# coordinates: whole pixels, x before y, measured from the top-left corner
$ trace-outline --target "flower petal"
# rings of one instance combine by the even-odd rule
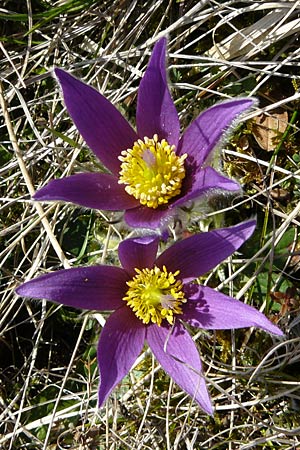
[[[178,154],[188,153],[189,157],[192,157],[197,166],[201,166],[205,161],[210,153],[215,147],[223,136],[224,133],[241,113],[253,106],[254,100],[250,98],[239,98],[239,99],[227,101],[217,104],[206,110],[196,119],[194,120],[184,133],[179,143],[178,150]]]
[[[54,71],[58,79],[62,89],[65,103],[69,113],[76,126],[90,148],[108,169],[117,175],[120,169],[120,162],[118,158],[122,150],[132,147],[133,143],[137,140],[137,135],[131,126],[121,114],[104,96],[94,89],[61,69],[57,68]]]
[[[180,198],[172,204],[172,207],[182,205],[192,200],[200,197],[206,193],[211,190],[219,190],[236,191],[241,189],[240,185],[236,182],[222,175],[216,171],[211,167],[207,167],[196,171],[194,175],[188,176],[185,178],[182,188],[182,192]]]
[[[158,236],[146,236],[142,237],[138,237],[127,239],[120,243],[118,249],[119,257],[121,264],[128,274],[132,276],[136,275],[135,268],[152,268],[155,261],[158,248],[159,240]]]
[[[167,208],[163,209],[159,208],[155,209],[144,206],[140,206],[126,211],[124,215],[124,218],[127,224],[133,228],[142,228],[154,230],[160,230],[164,228],[168,223],[170,219],[174,214],[172,210]]]
[[[167,40],[164,37],[155,44],[150,61],[140,84],[138,94],[136,121],[138,136],[143,139],[145,136],[152,138],[154,134],[158,134],[159,140],[166,139],[172,145],[177,146],[179,138],[180,126],[177,111],[169,91],[166,73],[166,52]]]
[[[97,353],[100,375],[100,383],[98,399],[99,407],[102,405],[112,390],[123,378],[129,371],[137,358],[143,347],[145,336],[145,326],[141,321],[137,319],[133,312],[126,305],[113,313],[108,319],[101,333]]]
[[[21,285],[16,289],[17,295],[34,298],[42,298],[63,304],[67,306],[84,309],[101,311],[106,310],[113,310],[121,306],[123,303],[122,299],[127,291],[126,281],[129,279],[128,275],[122,268],[110,266],[91,266],[86,267],[67,269],[40,276]]]
[[[177,242],[162,253],[156,261],[156,265],[161,268],[165,265],[168,271],[174,272],[180,270],[179,278],[186,282],[194,279],[204,274],[213,268],[222,261],[233,253],[250,237],[254,230],[256,225],[256,220],[250,220],[234,226],[194,235],[190,237]]]
[[[234,329],[254,326],[261,328],[270,333],[282,336],[283,332],[269,320],[261,312],[250,306],[212,289],[208,287],[193,284],[185,286],[186,297],[189,300],[182,306],[183,312],[181,318],[190,325],[195,327],[207,329]]]
[[[89,208],[109,210],[120,210],[130,208],[135,208],[139,202],[133,197],[126,193],[123,186],[119,185],[117,178],[110,174],[98,173],[80,173],[65,178],[53,180],[34,194],[34,199],[40,201],[50,201],[55,200],[71,202]]]
[[[198,351],[193,340],[185,329],[182,324],[178,322],[174,326],[172,330],[170,326],[163,326],[159,327],[155,325],[147,326],[146,337],[147,341],[156,358],[163,368],[176,383],[195,400],[206,413],[212,414],[212,407],[205,381],[202,375],[202,367]]]

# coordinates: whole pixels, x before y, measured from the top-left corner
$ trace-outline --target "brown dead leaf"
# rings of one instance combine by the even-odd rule
[[[270,115],[262,114],[256,117],[255,118],[255,123],[253,127],[253,134],[257,142],[261,148],[267,151],[273,151],[276,147],[279,142],[280,134],[284,133],[287,127],[288,123],[288,114],[286,110],[282,112],[274,112]]]

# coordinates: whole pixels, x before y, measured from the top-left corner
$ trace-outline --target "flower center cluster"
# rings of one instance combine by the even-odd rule
[[[182,181],[185,176],[184,161],[188,155],[177,156],[174,150],[175,146],[170,146],[166,140],[158,141],[158,136],[154,135],[152,139],[145,137],[143,141],[140,139],[134,143],[133,148],[122,151],[118,159],[122,162],[119,180],[119,184],[126,184],[125,188],[126,192],[138,199],[141,204],[155,209],[160,205],[168,203],[171,198],[180,194]]]
[[[174,324],[174,314],[181,314],[182,312],[180,305],[186,302],[182,288],[182,282],[175,279],[179,272],[168,272],[164,265],[162,270],[155,266],[152,270],[147,268],[141,270],[136,268],[137,275],[131,280],[127,282],[129,288],[123,300],[130,306],[138,318],[145,324],[152,322],[160,326],[163,319],[166,319],[170,324]]]

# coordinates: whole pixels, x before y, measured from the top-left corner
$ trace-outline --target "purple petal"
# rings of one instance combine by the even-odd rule
[[[253,106],[254,100],[250,98],[241,98],[239,99],[227,101],[217,104],[203,112],[198,118],[194,120],[184,133],[179,143],[178,150],[178,154],[182,154],[187,153],[194,161],[197,166],[201,166],[205,161],[210,153],[219,142],[223,135],[223,134],[241,113]]]
[[[159,240],[157,236],[146,236],[144,237],[139,237],[123,240],[125,241],[121,242],[118,248],[119,257],[121,264],[128,274],[132,276],[136,275],[135,268],[152,268],[155,261],[158,248]]]
[[[110,174],[98,173],[80,173],[65,178],[53,180],[38,191],[36,193],[33,198],[39,201],[48,201],[55,200],[71,202],[89,208],[112,210],[120,210],[134,208],[139,204],[138,200],[126,193],[123,186],[119,184],[117,178]]]
[[[186,295],[188,299],[187,303],[183,305],[183,313],[181,318],[190,325],[195,327],[207,329],[234,329],[254,326],[261,328],[270,333],[282,336],[283,332],[260,312],[254,308],[208,287],[192,284],[185,286]]]
[[[128,373],[142,349],[145,338],[145,326],[141,321],[137,319],[133,312],[126,305],[113,313],[108,319],[101,333],[97,353],[100,375],[100,383],[98,401],[100,407],[113,389],[123,378]]]
[[[181,323],[176,323],[172,330],[167,326],[163,326],[159,327],[155,325],[147,326],[146,337],[148,343],[156,358],[163,368],[176,383],[196,401],[205,412],[211,415],[213,411],[209,395],[207,389],[205,381],[202,375],[202,367],[199,355],[194,342]]]
[[[153,50],[151,58],[145,73],[140,83],[138,95],[136,121],[138,134],[142,140],[145,136],[152,138],[154,134],[157,134],[160,140],[165,139],[172,145],[177,146],[179,138],[180,126],[177,112],[169,91],[168,86],[166,72],[166,50],[167,42],[165,38],[161,38],[156,44]]]
[[[120,162],[118,158],[122,150],[132,147],[133,143],[137,140],[137,135],[131,126],[116,108],[101,94],[92,87],[87,85],[61,69],[56,68],[54,71],[60,83],[63,93],[65,104],[71,117],[87,144],[106,167],[114,173],[118,175],[120,168]]]
[[[185,178],[182,188],[182,192],[180,198],[172,204],[172,207],[182,205],[187,202],[197,198],[211,190],[219,190],[236,191],[241,189],[240,185],[236,182],[222,175],[210,167],[206,167],[206,168],[198,170],[192,175]]]
[[[142,228],[154,230],[160,230],[165,228],[171,218],[174,214],[171,209],[166,208],[162,209],[159,208],[155,209],[144,206],[141,206],[136,208],[125,211],[124,218],[128,225],[133,228]]]
[[[124,304],[122,300],[128,288],[126,282],[129,278],[127,273],[121,268],[110,266],[93,266],[89,267],[85,267],[62,270],[41,276],[25,283],[16,288],[17,295],[34,298],[42,298],[77,308],[102,311],[105,310],[113,310]]]
[[[155,263],[159,267],[166,266],[168,271],[174,272],[180,270],[179,278],[186,282],[194,279],[204,274],[213,268],[239,248],[251,235],[256,227],[256,220],[250,220],[234,226],[194,235],[181,241],[177,242],[162,253]]]

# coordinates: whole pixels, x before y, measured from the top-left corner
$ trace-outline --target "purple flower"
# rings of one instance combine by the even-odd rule
[[[176,209],[210,191],[222,190],[235,191],[241,189],[238,183],[225,177],[210,166],[212,152],[222,139],[228,129],[242,113],[253,105],[254,100],[249,98],[240,98],[220,103],[204,111],[186,130],[180,138],[179,118],[168,88],[165,61],[167,39],[161,38],[155,46],[150,61],[140,85],[138,93],[135,131],[114,106],[98,92],[61,69],[54,70],[62,89],[66,107],[76,126],[88,145],[103,164],[112,173],[79,173],[66,178],[54,180],[37,192],[34,197],[38,201],[61,200],[71,202],[87,207],[114,211],[125,210],[125,220],[129,226],[155,229],[163,227],[167,220],[176,215]]]
[[[74,307],[97,311],[113,310],[102,331],[98,346],[98,359],[101,383],[99,390],[99,406],[101,406],[113,389],[129,371],[141,351],[146,340],[160,364],[179,386],[191,396],[207,414],[212,414],[212,405],[202,373],[201,361],[194,342],[185,328],[184,323],[203,329],[231,329],[255,326],[278,335],[282,335],[280,329],[269,321],[264,315],[252,307],[205,286],[190,282],[214,267],[240,247],[252,233],[255,227],[255,221],[250,221],[231,227],[198,234],[177,242],[157,257],[158,240],[156,236],[128,239],[119,244],[119,257],[122,267],[108,266],[103,265],[68,269],[41,276],[18,287],[16,291],[19,295],[36,298],[43,298]]]

